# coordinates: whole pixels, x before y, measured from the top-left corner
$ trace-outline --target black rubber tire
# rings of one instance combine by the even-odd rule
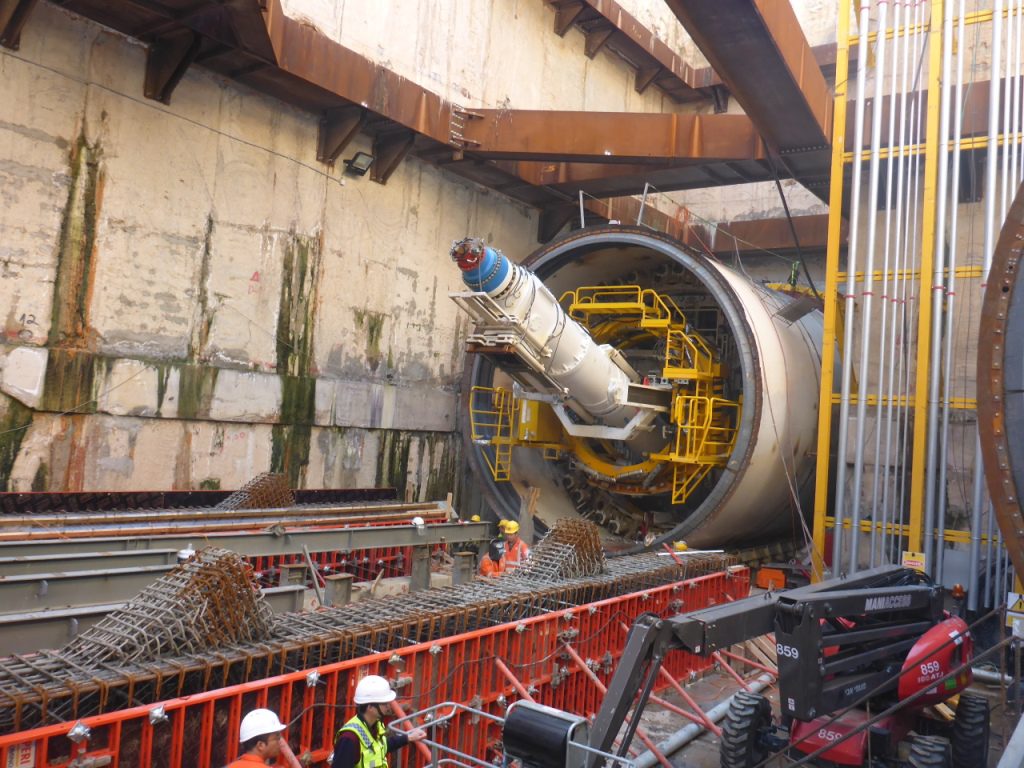
[[[952,732],[952,760],[954,768],[987,768],[990,736],[990,711],[988,698],[970,694],[961,694],[957,707]]]
[[[909,757],[909,765],[913,768],[952,768],[952,758],[950,744],[948,740],[944,738],[931,736],[918,736],[913,740]]]
[[[762,733],[772,724],[771,704],[768,699],[760,695],[742,691],[735,694],[725,718],[720,745],[720,768],[751,768],[764,760],[769,753],[761,738]]]

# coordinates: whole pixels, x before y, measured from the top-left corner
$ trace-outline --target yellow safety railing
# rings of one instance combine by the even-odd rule
[[[587,286],[564,292],[559,301],[573,319],[587,326],[591,315],[624,315],[636,318],[640,328],[664,328],[674,324],[686,325],[686,318],[674,301],[650,289],[644,289],[635,285],[617,286]]]
[[[675,442],[671,452],[660,454],[656,457],[673,463],[673,483],[672,496],[674,504],[683,503],[715,466],[725,466],[735,445],[740,409],[738,402],[712,394],[708,384],[698,385],[699,394],[681,394],[676,397],[673,406],[672,418],[676,428]]]
[[[664,340],[664,364],[661,375],[672,384],[673,404],[669,416],[675,431],[662,451],[647,455],[640,463],[624,466],[610,460],[588,440],[568,435],[548,405],[530,400],[518,401],[509,390],[492,387],[473,387],[470,400],[471,433],[496,481],[510,481],[512,449],[516,445],[542,450],[545,460],[557,460],[568,450],[595,475],[614,480],[622,476],[650,475],[662,465],[672,464],[672,504],[684,503],[714,467],[724,466],[735,445],[741,403],[724,397],[725,385],[716,352],[702,335],[689,329],[686,317],[673,299],[635,285],[583,287],[564,293],[559,301],[572,318],[584,325],[599,343],[608,343],[617,338],[627,349],[633,339],[652,336]]]
[[[471,391],[470,400],[470,419],[472,440],[482,445],[482,454],[495,481],[509,481],[511,476],[511,458],[514,441],[513,435],[516,400],[511,391],[505,389],[479,386],[474,386]]]
[[[686,333],[683,329],[671,328],[667,330],[663,376],[669,379],[711,379],[718,374],[718,366],[714,361],[713,352],[705,340],[699,335]]]

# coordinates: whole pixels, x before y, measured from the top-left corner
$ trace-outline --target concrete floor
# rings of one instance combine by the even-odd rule
[[[991,768],[997,765],[1002,754],[1003,746],[1012,734],[1018,718],[1002,705],[1002,692],[998,687],[975,685],[970,691],[989,698],[992,711],[992,731],[988,764]],[[714,734],[705,733],[668,758],[675,768],[717,768],[719,764],[719,740]],[[732,678],[721,672],[712,672],[688,687],[687,691],[704,709],[709,709],[730,696],[738,689]],[[655,742],[661,742],[686,724],[683,718],[653,703],[647,707],[642,719],[642,726]],[[685,709],[686,706],[676,692],[662,692],[661,697]],[[773,687],[764,691],[772,702],[776,716],[778,716],[777,688]],[[765,768],[780,768],[791,762],[784,757],[778,757],[769,763]]]

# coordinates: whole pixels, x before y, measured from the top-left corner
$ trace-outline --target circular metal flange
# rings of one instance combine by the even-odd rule
[[[996,245],[985,289],[979,330],[977,372],[977,410],[979,437],[986,481],[998,522],[1017,575],[1024,575],[1024,520],[1019,491],[1024,488],[1024,286],[1018,278],[1024,249],[1024,186],[1022,184],[1010,209]]]

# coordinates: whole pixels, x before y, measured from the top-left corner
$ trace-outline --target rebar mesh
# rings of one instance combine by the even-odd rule
[[[286,476],[281,473],[260,473],[217,505],[218,509],[246,509],[279,508],[292,507],[295,503],[295,498],[288,484]]]
[[[213,547],[199,551],[195,557],[159,578],[123,607],[113,612],[72,640],[61,651],[61,655],[77,666],[86,668],[103,664],[154,661],[166,656],[202,653],[242,642],[258,642],[269,638],[272,631],[273,615],[261,592],[253,588],[251,569],[238,554]]]
[[[513,577],[530,580],[549,580],[593,576],[605,572],[606,561],[597,526],[588,521],[564,519],[558,521],[533,549],[528,563],[513,572]]]
[[[238,604],[239,611],[224,609],[211,624],[226,620],[235,634],[217,649],[199,647],[217,632],[201,630],[189,641],[177,625],[150,642],[138,635],[147,606],[141,598],[134,601],[141,611],[123,619],[128,623],[103,622],[101,632],[89,632],[63,649],[0,659],[0,734],[178,697],[378,652],[391,650],[658,586],[716,571],[732,563],[732,558],[718,555],[691,556],[681,563],[649,553],[609,560],[602,573],[552,578],[547,574],[582,568],[582,561],[567,556],[564,542],[553,541],[536,551],[535,565],[522,575],[459,585],[309,612],[281,614],[273,618],[266,636],[262,634],[267,620],[263,605],[247,610],[240,594],[222,600]],[[151,606],[152,628],[168,615]],[[146,658],[146,654],[166,649],[159,658]],[[558,565],[549,564],[547,551]]]

